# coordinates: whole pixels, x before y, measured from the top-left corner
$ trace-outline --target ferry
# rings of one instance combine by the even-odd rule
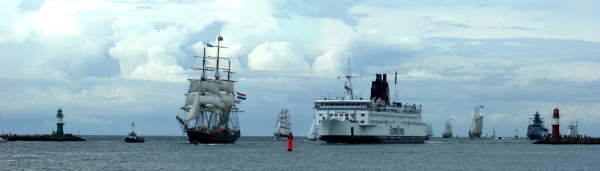
[[[425,126],[424,126],[421,112],[422,108],[420,104],[412,104],[397,102],[390,102],[389,89],[387,79],[387,74],[376,74],[375,81],[372,81],[370,99],[362,99],[362,97],[354,97],[353,92],[351,78],[356,76],[351,75],[349,66],[346,76],[346,81],[344,85],[346,92],[344,98],[326,98],[315,100],[314,104],[316,123],[316,125],[321,127],[321,133],[320,140],[330,143],[424,143],[426,136]]]

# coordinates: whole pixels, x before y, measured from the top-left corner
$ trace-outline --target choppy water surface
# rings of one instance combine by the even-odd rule
[[[0,170],[189,170],[345,170],[509,170],[600,170],[600,145],[535,145],[530,141],[523,138],[517,139],[496,140],[484,138],[478,140],[433,138],[424,144],[330,144],[319,141],[307,141],[302,138],[295,138],[292,152],[287,151],[286,141],[276,141],[271,137],[241,137],[235,144],[221,145],[190,145],[183,136],[145,136],[146,143],[124,143],[124,136],[81,136],[88,140],[84,142],[25,142],[19,141],[0,144]]]

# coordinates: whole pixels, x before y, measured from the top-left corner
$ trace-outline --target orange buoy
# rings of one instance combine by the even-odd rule
[[[293,137],[292,133],[289,133],[287,139],[288,144],[287,149],[287,151],[292,151],[292,143]]]

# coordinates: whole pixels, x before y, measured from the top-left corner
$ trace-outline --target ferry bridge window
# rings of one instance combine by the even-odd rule
[[[360,123],[364,123],[364,120],[361,120]]]
[[[364,117],[365,115],[366,114],[361,114],[361,117]]]
[[[345,114],[345,116],[348,116],[348,114]]]
[[[354,116],[354,114],[349,115],[352,116]]]
[[[322,116],[322,114],[319,114],[319,116]]]
[[[329,114],[329,116],[333,116],[333,114]]]
[[[336,116],[338,116],[338,114],[333,115]]]

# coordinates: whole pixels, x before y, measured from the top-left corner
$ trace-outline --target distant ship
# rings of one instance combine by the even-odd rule
[[[234,81],[230,75],[235,73],[231,71],[230,58],[220,56],[220,49],[225,47],[219,44],[223,40],[223,36],[217,36],[217,46],[206,44],[207,47],[216,47],[216,56],[206,56],[206,46],[204,49],[204,56],[202,56],[202,67],[192,67],[192,71],[201,71],[200,78],[188,79],[189,83],[189,87],[186,94],[185,103],[176,117],[182,129],[187,135],[190,143],[210,143],[233,143],[237,141],[241,135],[237,112],[243,112],[235,106],[247,97],[238,91],[236,100],[234,92]],[[213,73],[213,77],[206,76]],[[214,66],[208,66],[208,64],[214,64]],[[224,77],[220,74],[226,74]],[[225,66],[226,61],[228,64]]]
[[[308,140],[315,141],[317,140],[319,135],[318,134],[315,122],[315,120],[314,118],[310,128],[309,133],[307,137]]]
[[[7,141],[8,140],[3,138],[5,135],[2,128],[2,119],[0,115],[0,143],[6,143]]]
[[[578,122],[572,122],[567,126],[569,126],[569,130],[567,134],[566,133],[567,137],[571,137],[578,138],[579,136],[577,127]]]
[[[428,140],[433,137],[433,131],[432,124],[430,123],[425,124],[423,125],[426,126],[426,140]]]
[[[448,119],[446,122],[445,129],[443,133],[442,134],[443,138],[451,138],[453,137],[452,133],[453,135],[452,128],[451,119]]]
[[[515,133],[515,134],[514,138],[518,138],[518,130],[516,128]]]
[[[548,130],[544,125],[545,121],[543,121],[543,118],[541,118],[539,113],[536,111],[535,115],[534,113],[534,118],[531,118],[529,119],[533,119],[531,124],[528,125],[528,128],[526,136],[527,136],[529,140],[541,140],[548,135]]]
[[[131,127],[132,125],[132,130],[125,139],[124,141],[127,142],[138,142],[142,143],[146,141],[145,140],[143,137],[138,137],[136,133],[134,131],[134,127],[135,125],[132,121]]]
[[[496,138],[496,134],[495,127],[493,127],[493,130],[491,135],[490,138]]]
[[[287,140],[288,134],[291,133],[291,129],[290,114],[289,114],[287,109],[283,109],[279,114],[277,119],[274,135],[275,140]]]
[[[468,134],[470,139],[476,138],[480,138],[482,133],[483,117],[479,112],[481,108],[484,108],[483,104],[479,106],[475,107],[475,112],[473,120],[471,126],[471,128]]]
[[[390,93],[386,74],[376,74],[375,80],[371,84],[371,89],[370,98],[364,100],[360,97],[354,96],[351,77],[358,77],[350,73],[350,66],[348,66],[348,72],[345,76],[347,80],[344,85],[345,90],[345,96],[332,99],[328,97],[321,100],[315,100],[314,107],[316,111],[317,125],[321,126],[320,133],[321,133],[320,140],[330,143],[424,143],[426,135],[421,112],[422,110],[421,105],[403,103],[390,101]]]

